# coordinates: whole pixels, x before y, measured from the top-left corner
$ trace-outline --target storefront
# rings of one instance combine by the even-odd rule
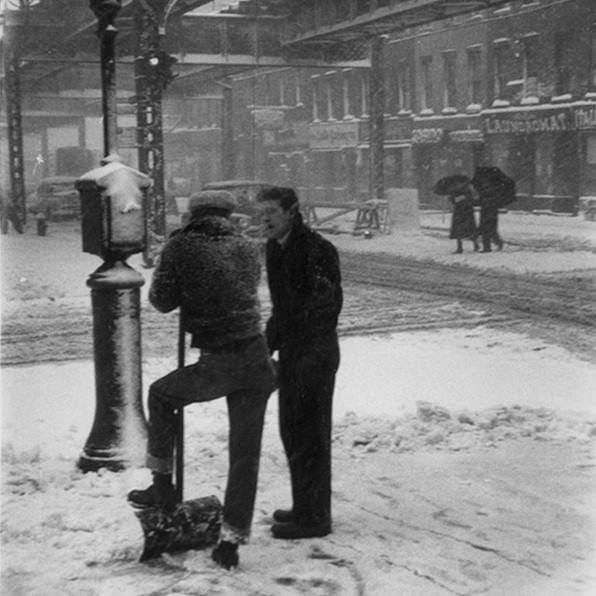
[[[419,193],[421,207],[445,208],[445,200],[434,193],[432,189],[437,180],[445,176],[457,173],[465,174],[472,177],[475,167],[483,163],[484,145],[484,137],[480,127],[480,119],[478,115],[459,115],[450,117],[414,117],[412,139],[413,155],[416,183]]]
[[[580,109],[568,104],[564,106],[543,106],[503,110],[487,110],[484,114],[484,130],[487,141],[487,156],[488,162],[501,168],[516,181],[518,199],[510,208],[524,210],[542,210],[569,213],[577,212],[579,197],[591,188],[593,192],[596,180],[591,172],[590,160],[595,161],[594,148],[594,104],[588,104]]]
[[[359,120],[336,122],[312,122],[309,127],[309,140],[308,177],[304,191],[309,200],[317,202],[332,202],[339,203],[357,200],[358,193],[362,191],[361,185],[362,179],[362,154],[358,151],[360,124]]]
[[[596,200],[596,103],[587,103],[574,107],[573,111],[574,123],[579,135],[579,153],[580,157],[579,164],[579,195],[580,209],[583,203]]]

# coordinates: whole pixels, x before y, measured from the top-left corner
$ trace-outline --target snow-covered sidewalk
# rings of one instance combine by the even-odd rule
[[[336,385],[334,420],[334,533],[324,539],[278,542],[268,532],[273,509],[289,504],[289,479],[277,431],[275,395],[269,404],[252,541],[241,550],[241,566],[231,573],[214,566],[207,550],[170,555],[148,564],[137,563],[143,541],[140,526],[124,500],[128,490],[148,482],[147,469],[81,474],[74,466],[92,425],[95,402],[92,361],[2,368],[0,382],[2,397],[2,593],[7,595],[62,596],[213,595],[366,595],[370,596],[466,594],[553,596],[596,593],[596,401],[596,366],[554,345],[509,332],[481,327],[341,338],[342,361]],[[31,235],[2,237],[2,299],[34,306],[37,300],[89,301],[85,278],[100,262],[93,256],[80,254],[79,238],[64,226],[43,239]],[[596,268],[594,222],[544,217],[521,222],[521,215],[502,218],[503,235],[511,241],[502,253],[462,255],[466,264],[534,272],[585,271]],[[190,406],[186,422],[187,447],[186,498],[223,493],[227,466],[225,401]],[[334,238],[346,250],[379,250],[455,262],[450,241],[429,221],[420,233],[365,238],[341,235]],[[142,362],[144,385],[175,367],[174,355]],[[131,263],[148,277],[135,256]]]
[[[147,469],[82,475],[74,466],[91,426],[94,407],[93,364],[86,362],[6,368],[3,372],[3,593],[36,596],[70,595],[235,594],[291,595],[296,594],[366,594],[374,596],[453,594],[592,594],[596,588],[594,527],[596,409],[592,396],[596,381],[596,366],[576,359],[564,350],[509,333],[479,328],[342,339],[342,364],[337,382],[334,430],[334,533],[325,539],[283,542],[273,540],[269,532],[273,508],[289,504],[289,480],[277,432],[275,395],[269,404],[252,542],[241,552],[241,566],[233,573],[216,568],[205,550],[164,556],[152,564],[137,563],[143,541],[139,524],[125,502],[126,491],[149,481]],[[222,493],[225,485],[227,423],[224,400],[191,406],[187,416],[187,498]],[[172,358],[144,361],[144,379],[154,379],[175,366]]]

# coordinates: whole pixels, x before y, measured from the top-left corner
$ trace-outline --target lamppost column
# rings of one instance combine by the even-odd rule
[[[121,7],[121,0],[90,0],[91,8],[97,17],[101,67],[104,156],[101,166],[81,176],[75,184],[81,195],[81,214],[83,251],[103,258],[103,264],[89,276],[87,284],[91,289],[96,396],[96,409],[92,428],[78,462],[78,467],[85,472],[106,468],[116,470],[142,463],[146,439],[146,423],[142,406],[140,288],[144,282],[143,276],[126,263],[128,256],[143,250],[146,243],[144,212],[145,194],[151,182],[147,176],[120,163],[117,153],[117,123],[115,67],[115,39],[117,31],[113,21]]]

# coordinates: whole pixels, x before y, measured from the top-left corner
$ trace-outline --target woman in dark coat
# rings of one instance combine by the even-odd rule
[[[457,244],[455,253],[460,255],[463,251],[462,239],[470,239],[473,243],[474,247],[474,251],[478,251],[477,236],[477,230],[474,212],[474,196],[470,185],[459,189],[448,197],[452,206],[452,216],[450,232],[450,238],[456,240]]]

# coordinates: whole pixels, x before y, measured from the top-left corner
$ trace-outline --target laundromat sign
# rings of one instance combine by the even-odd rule
[[[596,106],[582,106],[571,108],[563,108],[556,110],[547,110],[521,111],[499,114],[485,115],[485,134],[509,134],[554,133],[564,131],[591,129],[596,128]]]

